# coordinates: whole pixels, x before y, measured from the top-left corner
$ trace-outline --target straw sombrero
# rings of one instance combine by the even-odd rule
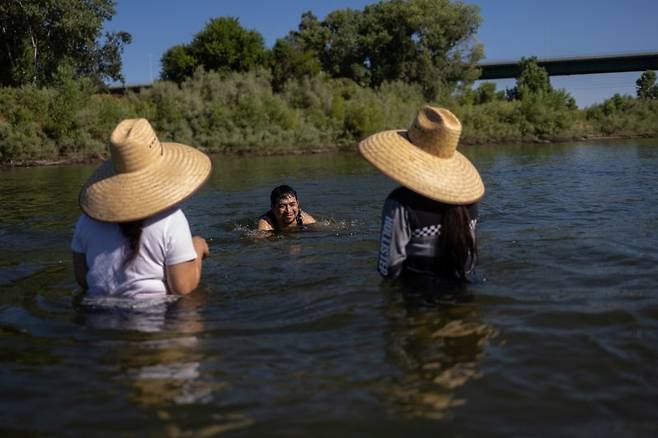
[[[79,200],[81,209],[89,216],[100,221],[113,222],[125,222],[143,219],[160,212],[180,202],[192,194],[204,183],[211,173],[212,165],[208,156],[192,147],[176,143],[161,143],[147,119],[127,119],[119,123],[111,135],[110,142],[111,159],[106,161],[94,171],[81,190]]]
[[[378,169],[407,188],[432,199],[449,204],[469,204],[477,201],[484,195],[484,185],[477,170],[467,158],[456,150],[461,132],[461,122],[447,109],[424,106],[419,112],[411,127],[407,130],[391,130],[373,134],[359,143],[358,148],[363,157]]]

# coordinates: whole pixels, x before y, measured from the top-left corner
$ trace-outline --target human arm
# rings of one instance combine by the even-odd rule
[[[411,229],[409,223],[407,209],[394,199],[388,198],[385,203],[382,214],[382,223],[380,235],[380,239],[378,265],[378,270],[381,275],[388,279],[394,279],[398,278],[402,270],[403,264],[407,257],[406,250],[406,246],[411,237]]]
[[[89,288],[88,287],[86,276],[88,271],[88,267],[86,261],[86,255],[83,253],[74,252],[72,253],[74,274],[76,281],[81,288],[85,290]]]
[[[169,293],[184,295],[188,294],[198,287],[201,277],[203,259],[209,255],[209,249],[205,239],[199,236],[194,236],[192,239],[194,250],[196,253],[196,258],[191,260],[169,266],[166,266],[166,276]]]

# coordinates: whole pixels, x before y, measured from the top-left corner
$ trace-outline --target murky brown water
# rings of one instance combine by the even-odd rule
[[[404,300],[398,289],[382,283],[374,271],[381,204],[394,184],[353,154],[257,158],[215,158],[216,170],[209,184],[184,206],[194,232],[209,237],[212,255],[205,266],[201,289],[189,297],[163,307],[82,309],[73,303],[76,290],[69,263],[69,240],[77,213],[77,191],[92,169],[89,165],[0,171],[0,434],[129,435],[338,436],[536,436],[656,436],[658,392],[658,288],[658,142],[638,141],[623,143],[469,148],[465,152],[481,170],[488,192],[480,207],[481,274],[486,280],[469,287],[475,299],[456,306],[421,306]],[[270,188],[287,182],[299,191],[304,207],[322,221],[317,229],[272,240],[253,239],[253,220],[266,209]]]

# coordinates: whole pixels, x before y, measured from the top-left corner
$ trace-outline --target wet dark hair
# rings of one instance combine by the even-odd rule
[[[287,185],[280,185],[273,189],[270,195],[270,199],[272,210],[278,202],[278,201],[286,197],[291,196],[295,198],[298,202],[298,207],[299,203],[297,192],[293,188]],[[298,226],[303,227],[302,211],[300,206],[299,208],[297,216],[295,219]],[[272,222],[276,227],[276,221],[272,215]]]
[[[439,239],[440,256],[439,266],[442,273],[454,276],[459,280],[466,280],[466,275],[475,265],[478,253],[477,243],[471,228],[471,219],[467,206],[461,205],[451,205],[446,208],[442,215],[441,231]]]
[[[297,194],[295,190],[291,187],[287,185],[281,185],[274,188],[270,195],[271,206],[274,207],[280,199],[290,196],[292,196],[297,200]]]
[[[119,223],[120,228],[123,235],[128,239],[129,251],[130,251],[128,256],[124,262],[124,266],[125,266],[132,262],[137,256],[143,227],[143,220],[139,220],[137,221]]]

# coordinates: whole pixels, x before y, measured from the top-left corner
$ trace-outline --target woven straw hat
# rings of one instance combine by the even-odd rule
[[[478,201],[484,194],[484,185],[477,170],[467,158],[456,150],[461,132],[461,122],[447,109],[425,106],[419,112],[411,127],[407,130],[391,130],[373,134],[359,143],[358,148],[363,157],[378,169],[404,186],[431,199],[450,204],[469,204]]]
[[[208,156],[192,147],[176,143],[161,143],[147,119],[127,119],[119,123],[111,135],[110,142],[111,159],[106,161],[94,171],[81,190],[79,200],[81,209],[92,218],[107,222],[125,222],[143,219],[165,210],[187,198],[203,184],[211,173],[212,165]]]

